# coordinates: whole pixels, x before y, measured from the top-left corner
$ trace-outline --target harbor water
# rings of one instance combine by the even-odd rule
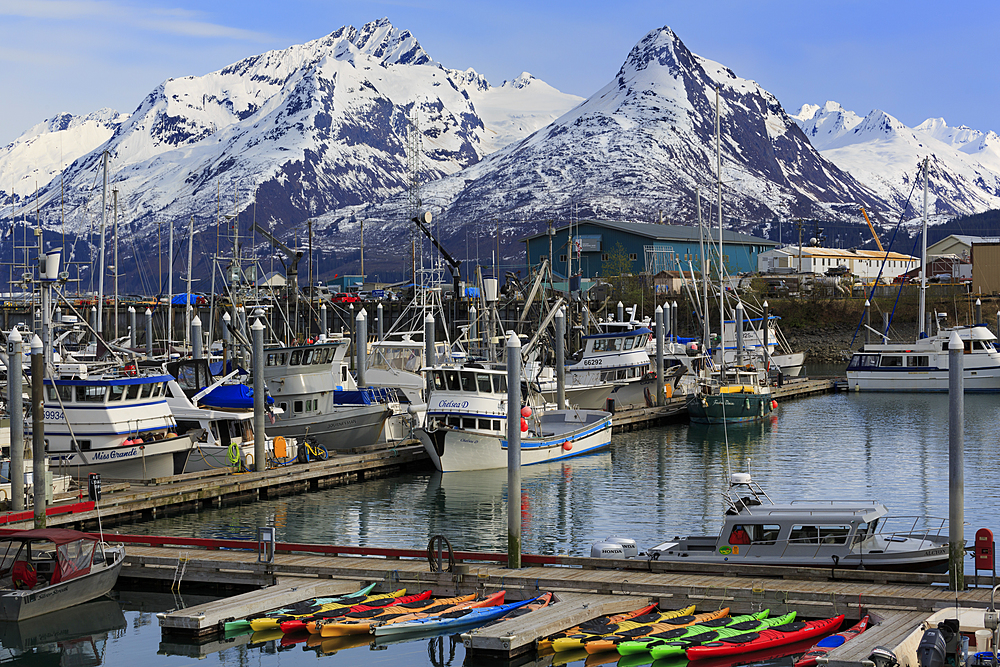
[[[642,549],[677,535],[718,532],[724,507],[722,496],[730,472],[750,471],[773,499],[878,499],[895,515],[948,516],[948,403],[946,394],[838,394],[788,401],[765,424],[722,427],[681,424],[615,435],[609,452],[522,469],[521,513],[523,550],[527,553],[588,555],[592,544],[612,534],[634,538]],[[117,527],[120,532],[202,537],[255,539],[257,526],[275,526],[280,541],[423,549],[432,535],[445,535],[457,551],[506,551],[506,470],[444,474],[422,471],[305,494]],[[965,449],[965,538],[971,542],[976,529],[986,527],[1000,534],[997,449],[1000,400],[991,395],[967,395],[966,400]],[[296,665],[300,664],[347,665],[359,664],[468,665],[462,646],[446,637],[389,646],[375,652],[364,646],[325,656],[299,645],[291,648],[234,646],[208,656],[207,664]],[[145,605],[146,612],[126,609],[124,627],[105,636],[103,663],[114,665],[138,658],[146,665],[192,665],[190,656],[169,655],[174,649],[160,645],[159,628],[147,611],[159,604],[164,612],[181,603],[167,599]],[[20,656],[20,664],[51,664],[38,656]]]

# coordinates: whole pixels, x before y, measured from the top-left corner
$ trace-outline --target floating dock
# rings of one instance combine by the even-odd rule
[[[272,562],[263,561],[257,543],[235,540],[205,540],[142,536],[120,536],[127,544],[127,557],[120,579],[168,582],[178,592],[205,582],[264,588],[203,605],[160,615],[161,629],[173,644],[215,641],[225,621],[285,605],[292,599],[355,590],[365,583],[378,582],[377,590],[383,592],[404,587],[413,591],[429,589],[442,596],[507,591],[508,601],[525,599],[550,590],[560,601],[547,609],[464,634],[463,641],[469,654],[509,659],[533,650],[537,639],[595,617],[642,606],[647,600],[657,602],[662,610],[695,604],[701,612],[729,606],[734,615],[770,609],[773,615],[796,611],[803,616],[820,618],[843,614],[855,620],[865,613],[875,613],[882,621],[863,642],[846,647],[843,655],[831,653],[830,657],[856,666],[869,654],[868,637],[884,645],[904,637],[932,612],[954,606],[987,608],[990,589],[971,589],[957,593],[946,590],[947,575],[739,565],[712,565],[532,555],[523,555],[521,570],[505,569],[506,554],[454,552],[454,571],[434,571],[424,551],[277,543]]]

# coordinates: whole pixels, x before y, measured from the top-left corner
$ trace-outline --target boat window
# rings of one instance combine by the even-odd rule
[[[759,524],[747,526],[751,535],[751,540],[753,544],[768,545],[772,545],[776,543],[780,530],[780,525]]]
[[[493,388],[494,393],[507,393],[507,388],[506,375],[497,374],[492,376],[492,380]]]
[[[907,356],[907,366],[914,367],[925,367],[929,366],[929,356]]]
[[[476,429],[476,418],[462,418],[462,428],[469,429]]]
[[[593,350],[594,352],[605,351],[608,349],[608,339],[594,339]]]
[[[448,425],[452,427],[459,428],[461,427],[461,417],[449,417],[447,421]]]
[[[448,391],[460,391],[459,377],[458,372],[450,370],[445,372],[447,387]]]
[[[601,382],[606,382],[614,379],[614,371],[602,371],[600,376]]]
[[[277,361],[277,365],[282,366],[286,365],[287,357],[287,353],[283,352],[278,353]]]
[[[291,353],[291,357],[289,365],[300,365],[302,357],[302,350],[296,350]]]
[[[477,379],[478,387],[479,392],[484,393],[491,393],[491,383],[490,376],[486,374],[480,373],[476,375]]]
[[[979,340],[974,340],[972,344],[974,350],[981,350],[985,349],[983,342]]]
[[[101,386],[76,386],[76,398],[77,402],[103,402],[106,394],[106,388]]]
[[[283,413],[287,413],[288,407],[286,402],[280,402],[279,407],[282,412]]]
[[[880,367],[901,367],[903,364],[903,357],[901,356],[883,355],[880,362]]]
[[[55,387],[51,386],[49,388],[49,396],[51,400],[56,401],[61,398],[63,402],[71,402],[73,397],[73,387],[69,385],[59,385]],[[57,399],[56,392],[58,390],[58,397]]]
[[[635,345],[636,339],[633,337],[629,337],[624,340],[624,350],[632,350]]]
[[[751,542],[750,534],[745,529],[743,525],[738,524],[734,525],[729,537],[728,542],[729,544],[738,545],[749,545]]]
[[[124,399],[126,393],[124,385],[112,385],[109,389],[110,392],[109,401],[120,401]]]
[[[823,544],[846,544],[850,529],[850,525],[829,525],[827,526],[819,526],[819,541]]]
[[[615,351],[621,351],[623,342],[621,338],[614,338],[609,340],[609,349]]]
[[[877,367],[879,364],[879,355],[875,354],[854,354],[848,368],[850,370],[856,369]]]
[[[818,543],[819,532],[817,526],[812,526],[794,525],[789,536],[789,542],[793,544],[814,543]]]
[[[476,392],[476,382],[475,373],[470,371],[462,371],[460,375],[462,390],[468,392]]]
[[[308,365],[312,364],[314,359],[316,350],[314,349],[310,349],[305,351],[304,352],[302,361],[302,365]]]
[[[442,390],[445,388],[445,384],[444,373],[439,370],[433,372],[434,389],[438,390]]]
[[[92,446],[92,441],[88,439],[83,440],[77,440],[77,443],[81,451],[87,451],[91,450]]]
[[[479,418],[478,421],[478,428],[484,430],[491,430],[491,420]]]
[[[347,370],[348,370],[346,365],[341,365],[341,381],[346,383],[347,379]]]
[[[195,390],[200,389],[197,382],[195,367],[186,365],[178,367],[178,372],[176,378],[182,389],[187,390]]]
[[[293,413],[299,414],[303,412],[303,401],[297,400],[293,402]]]
[[[142,384],[141,387],[141,398],[145,399],[151,396],[152,392],[153,384]]]
[[[329,363],[332,361],[334,354],[334,348],[326,348],[323,360],[323,364]]]
[[[128,385],[127,394],[127,400],[133,400],[138,398],[141,385],[137,384]]]
[[[617,380],[621,380],[626,379],[626,370],[624,369],[619,369],[616,373],[616,378]]]
[[[492,422],[493,430],[498,431],[500,430],[500,420],[492,420]]]
[[[269,353],[266,358],[266,366],[275,366],[277,363],[277,359],[278,355],[275,353]]]

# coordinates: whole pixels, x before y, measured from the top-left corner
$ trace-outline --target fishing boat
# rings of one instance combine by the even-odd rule
[[[505,369],[488,368],[478,363],[433,366],[424,370],[432,378],[425,426],[415,431],[437,469],[443,472],[480,470],[507,467],[507,374]],[[551,409],[538,401],[524,412],[527,429],[521,436],[521,465],[527,465],[548,462],[597,451],[611,445],[611,415],[604,411],[576,409]]]
[[[174,378],[165,374],[146,373],[133,364],[117,365],[91,365],[80,363],[54,363],[54,375],[43,380],[45,394],[44,428],[50,466],[84,480],[90,472],[101,473],[105,479],[146,479],[169,476],[184,472],[192,449],[192,437],[177,434],[177,424],[166,399],[166,385]],[[25,423],[26,438],[32,438],[31,421]]]
[[[947,571],[949,550],[946,520],[921,517],[890,517],[886,507],[877,501],[803,501],[783,505],[774,503],[748,473],[732,473],[729,487],[724,495],[727,505],[723,526],[717,536],[697,536],[675,539],[652,547],[647,553],[655,560],[692,563],[729,563],[904,571],[937,572]]]
[[[770,382],[767,372],[754,363],[741,366],[731,366],[706,372],[699,376],[695,391],[687,395],[686,403],[690,420],[695,423],[712,424],[753,422],[762,420],[776,405],[772,397]]]
[[[0,621],[20,621],[67,608],[101,597],[110,591],[116,583],[124,558],[124,549],[120,547],[109,547],[92,535],[73,530],[52,528],[19,531],[0,536],[0,551],[3,555],[0,564]]]
[[[1000,393],[1000,354],[993,344],[997,339],[983,323],[941,329],[931,336],[924,328],[926,320],[927,214],[928,161],[924,160],[924,202],[918,319],[919,334],[914,342],[890,343],[883,334],[883,343],[867,343],[853,353],[846,371],[849,389],[855,391],[947,392],[949,388],[949,341],[953,333],[957,333],[964,347],[963,366],[964,392]]]
[[[359,388],[349,372],[345,358],[350,342],[349,338],[333,337],[312,344],[265,348],[263,375],[268,390],[280,411],[269,431],[273,434],[302,441],[307,437],[329,450],[349,450],[377,443],[387,420],[393,412],[387,403],[390,399],[387,392],[371,388]]]

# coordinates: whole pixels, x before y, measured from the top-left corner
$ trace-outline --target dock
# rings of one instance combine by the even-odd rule
[[[655,600],[663,610],[695,604],[700,612],[728,607],[734,615],[769,609],[773,615],[796,611],[804,617],[822,618],[844,613],[851,620],[872,612],[881,620],[869,637],[885,645],[905,636],[932,612],[956,605],[987,608],[990,589],[970,589],[956,594],[943,586],[947,575],[764,566],[669,563],[643,559],[617,560],[523,554],[519,570],[506,569],[506,554],[454,552],[454,571],[434,571],[424,551],[277,543],[272,562],[263,561],[256,544],[235,540],[206,540],[142,536],[122,536],[128,547],[121,579],[169,582],[177,592],[209,580],[247,587],[244,594],[160,615],[161,630],[171,643],[201,643],[215,641],[224,621],[282,606],[301,592],[299,599],[359,588],[364,583],[377,582],[376,591],[432,589],[439,596],[506,591],[508,601],[524,599],[552,590],[559,602],[541,611],[463,634],[463,642],[468,653],[506,660],[533,651],[537,639],[601,615],[640,607]],[[849,653],[829,655],[835,665],[859,665],[871,647],[852,642]]]

